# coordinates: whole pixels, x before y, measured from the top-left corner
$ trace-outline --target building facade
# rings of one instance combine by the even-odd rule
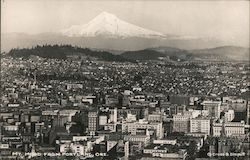
[[[243,136],[245,133],[245,122],[243,121],[239,122],[225,122],[224,124],[225,130],[225,134],[227,137],[236,136],[236,137],[239,136]],[[219,137],[221,134],[221,133],[223,126],[223,122],[219,122],[217,123],[213,123],[213,136]]]
[[[98,117],[98,112],[96,111],[90,111],[88,114],[88,131],[90,135],[95,135],[96,130],[97,132],[98,126],[98,122],[99,124]]]
[[[196,117],[198,118],[191,119],[190,122],[190,132],[193,133],[204,133],[208,135],[210,135],[210,119],[206,117]]]
[[[188,114],[183,114],[179,113],[174,115],[173,116],[173,132],[181,132],[188,133],[189,131],[189,130],[190,124],[189,126],[190,120],[190,115]]]

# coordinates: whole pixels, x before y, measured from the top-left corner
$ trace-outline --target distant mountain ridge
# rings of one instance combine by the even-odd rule
[[[243,61],[241,60],[248,61],[249,61],[250,55],[250,48],[241,47],[237,46],[222,46],[220,47],[211,48],[207,49],[195,50],[191,51],[194,56],[194,57],[204,59],[214,59],[223,60],[221,59],[228,60],[236,60]]]
[[[192,60],[198,60],[219,61],[249,61],[249,54],[250,56],[249,48],[240,47],[236,46],[220,46],[222,47],[211,48],[199,50],[184,50],[176,48],[170,47],[158,47],[137,51],[133,51],[125,52],[121,54],[124,58],[136,60],[149,60],[150,58],[153,60],[159,59],[161,57],[168,57],[169,59],[176,60],[185,60],[183,61]]]

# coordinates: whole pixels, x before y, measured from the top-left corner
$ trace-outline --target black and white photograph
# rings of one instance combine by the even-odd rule
[[[250,12],[250,0],[244,0],[1,0],[1,28],[0,62],[1,66],[0,83],[0,160],[154,160],[249,160],[250,154]]]

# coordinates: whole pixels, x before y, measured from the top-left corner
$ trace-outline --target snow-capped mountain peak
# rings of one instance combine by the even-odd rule
[[[95,19],[102,18],[100,19],[104,18],[108,20],[109,19],[117,19],[119,18],[115,15],[104,11],[104,12],[101,13],[95,17]]]
[[[154,31],[137,26],[124,21],[120,19],[116,16],[110,13],[106,12],[103,12],[97,16],[89,22],[87,24],[70,26],[72,27],[63,30],[60,32],[64,35],[72,37],[93,37],[98,36],[119,37],[124,38],[129,37],[133,37],[154,38],[164,38],[165,36],[164,34]]]

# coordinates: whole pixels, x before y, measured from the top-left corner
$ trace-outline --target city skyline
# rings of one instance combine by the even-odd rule
[[[226,159],[243,160],[250,158],[250,124],[249,37],[249,1],[197,1],[147,0],[143,1],[135,0],[116,1],[112,0],[99,1],[61,0],[1,0],[1,52],[0,123],[0,159],[10,159],[53,160],[57,159],[130,160],[222,160]]]

